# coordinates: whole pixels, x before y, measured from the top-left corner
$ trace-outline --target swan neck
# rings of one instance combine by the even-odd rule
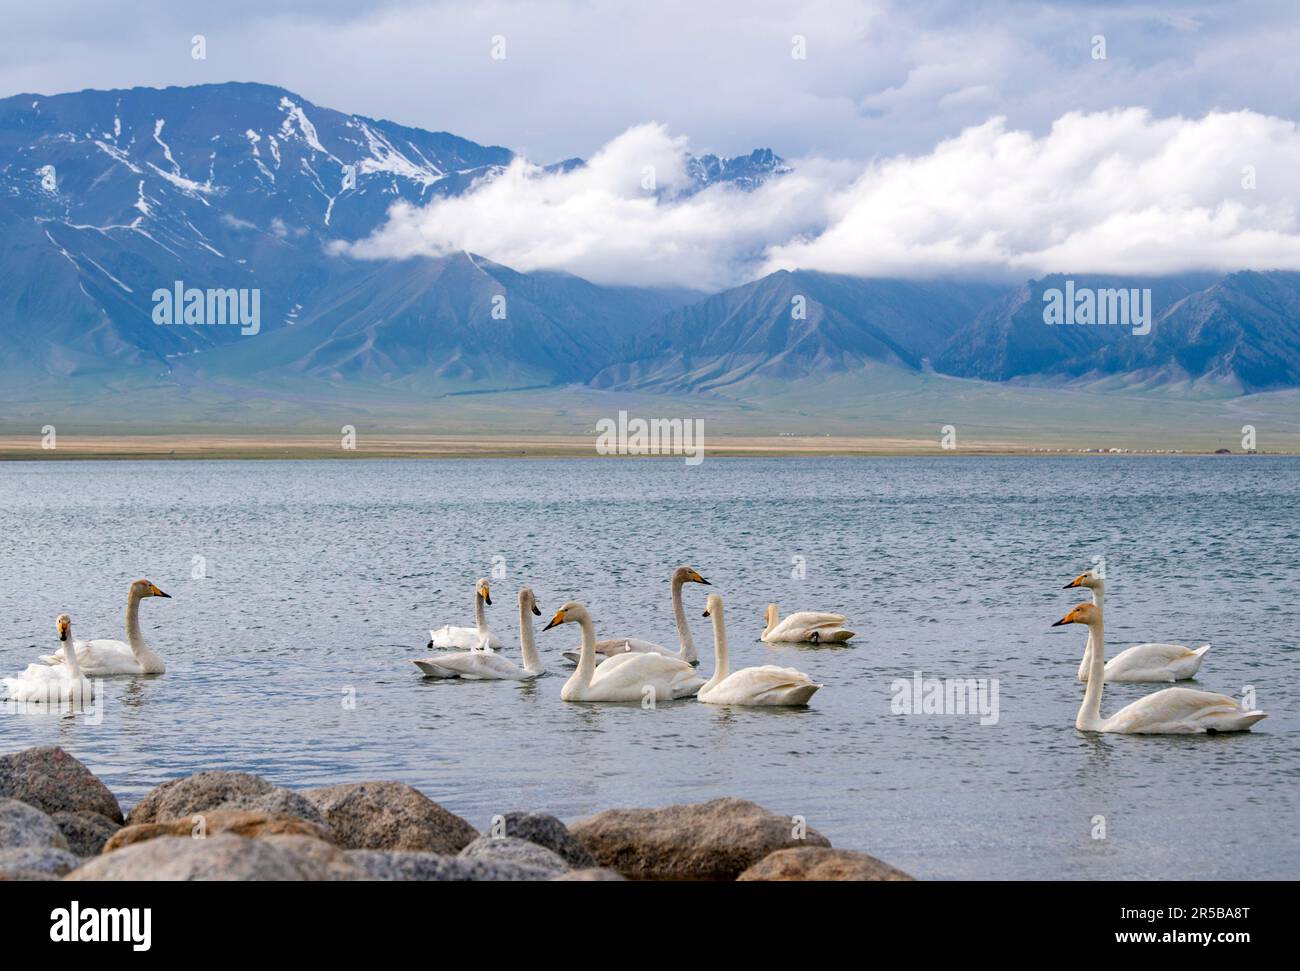
[[[715,671],[703,690],[714,687],[729,676],[729,653],[723,611],[720,606],[715,610],[711,611],[711,617],[714,635],[715,655]]]
[[[684,582],[681,578],[674,576],[672,583],[672,605],[680,643],[679,655],[682,659],[690,663],[695,663],[698,659],[696,648],[688,625],[682,598],[682,587]]]
[[[765,639],[778,624],[778,608],[776,604],[769,604],[767,609],[766,618],[766,625],[762,635]]]
[[[487,624],[483,598],[481,593],[476,590],[475,595],[475,605],[474,610],[476,630],[480,636],[487,634]]]
[[[139,660],[144,649],[144,642],[139,623],[139,608],[142,597],[133,589],[129,595],[126,610],[125,621],[127,640],[134,656]]]
[[[541,660],[535,645],[533,619],[529,605],[521,602],[519,606],[520,639],[523,667],[529,671],[540,671],[542,667]]]
[[[1089,673],[1083,700],[1076,723],[1077,728],[1094,731],[1101,722],[1100,710],[1105,674],[1104,618],[1098,610],[1096,622],[1090,626]]]
[[[65,662],[71,676],[74,680],[78,680],[82,678],[83,674],[75,648],[75,640],[71,629],[69,628],[67,639],[62,646],[65,648],[65,652],[66,658]]]
[[[582,618],[579,622],[581,633],[580,659],[573,678],[575,682],[584,688],[590,685],[596,666],[595,648],[596,640],[594,626],[589,616]]]

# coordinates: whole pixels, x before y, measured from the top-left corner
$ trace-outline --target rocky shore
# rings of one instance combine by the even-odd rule
[[[552,815],[534,812],[509,812],[490,820],[485,833],[404,783],[375,781],[298,791],[281,788],[254,774],[208,770],[157,785],[125,815],[113,793],[80,762],[58,747],[40,747],[0,757],[0,880],[513,880],[911,880],[908,875],[864,853],[836,849],[815,829],[744,800],[730,798],[652,809],[612,809],[568,826]]]

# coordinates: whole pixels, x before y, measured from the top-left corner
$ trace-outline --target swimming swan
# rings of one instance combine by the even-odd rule
[[[78,662],[78,652],[73,650],[66,662],[55,665],[35,663],[29,665],[20,677],[0,679],[7,690],[10,699],[17,702],[54,704],[66,702],[78,703],[91,701],[94,697],[94,686],[85,676]],[[66,646],[73,643],[70,618],[66,615],[60,615],[56,622],[59,640]]]
[[[145,642],[140,630],[139,619],[139,606],[142,599],[150,597],[171,598],[149,580],[140,579],[133,582],[129,589],[125,618],[127,641],[99,639],[75,643],[76,659],[84,675],[93,676],[140,674],[163,674],[166,669],[164,662]],[[41,656],[41,660],[51,665],[61,665],[65,663],[67,648],[66,644],[53,654]]]
[[[779,620],[778,607],[775,603],[767,605],[766,616],[766,626],[760,638],[766,643],[834,643],[845,642],[855,636],[853,631],[844,628],[846,619],[843,615],[822,612],[802,611],[790,615],[783,620]]]
[[[1108,718],[1103,718],[1099,712],[1104,688],[1104,627],[1103,608],[1094,604],[1080,604],[1053,625],[1082,624],[1089,626],[1093,643],[1090,674],[1075,725],[1079,731],[1132,734],[1178,734],[1247,731],[1256,722],[1266,717],[1266,713],[1258,710],[1246,711],[1231,697],[1210,692],[1177,687],[1163,689],[1139,699]]]
[[[707,597],[704,616],[712,618],[715,646],[715,670],[713,676],[699,689],[697,697],[699,701],[710,704],[756,706],[799,706],[807,704],[809,699],[822,685],[813,682],[807,674],[794,669],[768,665],[746,668],[729,673],[728,652],[722,598],[715,593]]]
[[[512,661],[485,648],[466,652],[449,652],[413,662],[428,677],[447,679],[482,680],[526,680],[538,677],[545,672],[534,642],[532,615],[541,615],[532,590],[525,586],[519,593],[520,642],[523,666],[517,665]]]
[[[644,639],[629,637],[600,640],[595,644],[595,653],[599,656],[615,656],[626,652],[655,653],[682,659],[693,665],[698,664],[699,658],[687,621],[682,599],[682,586],[686,583],[712,584],[689,566],[684,565],[676,568],[671,579],[671,598],[680,647],[675,651]],[[578,664],[580,649],[562,652],[562,657],[573,663]]]
[[[703,683],[691,665],[684,660],[651,652],[626,652],[597,663],[595,631],[590,615],[582,604],[568,601],[554,616],[544,630],[568,623],[577,623],[581,629],[581,648],[577,669],[561,689],[560,698],[566,701],[611,702],[634,702],[678,699],[694,695]]]
[[[502,647],[501,642],[488,628],[483,604],[491,605],[489,582],[485,579],[481,578],[476,581],[474,607],[475,627],[460,627],[448,625],[431,631],[427,649],[477,650],[486,636],[488,648],[495,649]]]
[[[1143,643],[1127,648],[1106,662],[1104,670],[1106,682],[1148,683],[1172,682],[1194,678],[1210,645],[1206,644],[1193,650],[1183,645],[1160,643]],[[1094,605],[1104,608],[1105,581],[1095,570],[1088,570],[1066,585],[1065,589],[1084,587],[1092,590]],[[1092,638],[1090,634],[1078,671],[1078,681],[1085,682],[1088,678]]]

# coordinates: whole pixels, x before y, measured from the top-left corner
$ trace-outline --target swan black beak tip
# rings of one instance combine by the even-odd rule
[[[1075,585],[1072,581],[1071,583],[1067,583],[1062,589],[1072,589]]]
[[[697,581],[703,585],[712,585],[710,581],[702,577]]]
[[[1066,624],[1066,620],[1064,619],[1059,620],[1051,625],[1051,627],[1055,627],[1062,626]]]
[[[543,615],[539,608],[534,604],[531,609],[533,614],[537,616]]]
[[[710,615],[710,611],[706,608],[703,612],[702,616],[705,617],[709,617]]]
[[[553,620],[547,624],[543,629],[543,631],[547,631],[558,625],[556,622],[557,621]]]

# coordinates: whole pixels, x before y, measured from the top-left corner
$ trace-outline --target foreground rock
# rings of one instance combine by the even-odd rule
[[[591,855],[573,835],[565,824],[554,815],[515,811],[504,814],[504,836],[515,837],[544,847],[559,855],[566,863],[575,868],[594,868],[597,864]]]
[[[257,837],[262,841],[296,855],[304,857],[324,868],[329,880],[366,880],[371,878],[365,870],[350,860],[347,851],[333,844],[307,836],[274,834]]]
[[[338,845],[350,849],[421,851],[443,854],[455,854],[478,837],[478,832],[468,822],[445,809],[414,788],[399,782],[366,782],[339,785],[307,791],[303,793],[317,808],[333,830]]]
[[[587,882],[604,881],[626,881],[625,877],[615,871],[602,868],[584,868],[580,869],[570,870],[552,877],[552,881],[575,881]]]
[[[231,834],[221,834],[205,839],[195,839],[189,836],[163,836],[125,847],[90,860],[68,874],[65,879],[73,881],[111,880],[178,881],[211,880],[229,881],[248,880],[285,881],[326,880],[333,878],[328,867],[306,855],[261,839],[249,839]]]
[[[97,812],[81,811],[77,812],[57,812],[51,817],[66,839],[70,851],[80,857],[91,857],[99,854],[108,840],[121,828],[120,824]]]
[[[174,820],[222,809],[246,809],[291,815],[321,824],[326,822],[318,809],[301,794],[275,786],[263,777],[248,773],[218,770],[201,772],[161,784],[145,795],[127,816],[127,823],[133,825]]]
[[[743,881],[913,881],[911,876],[865,853],[820,847],[804,847],[777,851],[746,870],[737,879]]]
[[[569,864],[555,852],[541,845],[511,836],[500,837],[480,836],[460,851],[458,858],[508,864],[545,870],[553,876],[571,869]]]
[[[82,861],[66,849],[52,846],[29,846],[10,849],[0,850],[0,878],[11,880],[39,879],[62,876],[79,865]]]
[[[829,840],[809,826],[801,839],[794,838],[795,822],[789,817],[777,815],[751,802],[733,798],[722,798],[703,803],[670,806],[659,809],[627,809],[609,810],[575,824],[569,829],[602,867],[612,869],[632,879],[672,879],[731,880],[776,850],[809,846],[830,847]]]
[[[105,844],[103,852],[108,853],[127,846],[164,836],[211,837],[221,833],[228,833],[249,838],[274,835],[293,835],[304,836],[328,843],[332,841],[332,834],[327,826],[286,814],[240,809],[215,809],[182,818],[157,822],[129,825],[119,830]],[[202,826],[196,833],[196,826]]]
[[[555,871],[483,859],[470,859],[427,852],[359,850],[347,853],[348,860],[365,870],[370,879],[385,881],[545,881],[555,876]]]
[[[53,847],[65,850],[69,847],[65,838],[52,818],[44,812],[24,802],[8,798],[0,798],[0,852],[18,848]]]
[[[115,797],[83,764],[61,748],[50,746],[27,749],[10,755],[0,756],[0,797],[18,799],[47,813],[88,811],[99,813],[118,823],[124,821],[121,809]]]

